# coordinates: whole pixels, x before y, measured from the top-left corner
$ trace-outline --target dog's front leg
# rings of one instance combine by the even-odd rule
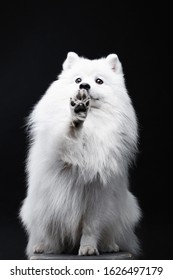
[[[77,254],[82,255],[99,255],[99,253],[97,247],[97,245],[98,235],[95,227],[95,230],[92,226],[84,225],[81,239],[80,244],[79,253]]]

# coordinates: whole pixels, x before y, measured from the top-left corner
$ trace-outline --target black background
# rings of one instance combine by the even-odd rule
[[[24,166],[27,148],[26,134],[24,129],[25,119],[36,102],[61,70],[62,64],[68,51],[74,51],[91,59],[106,56],[111,53],[117,53],[123,65],[128,90],[131,97],[138,117],[140,134],[139,153],[136,165],[131,171],[131,189],[138,199],[143,212],[143,218],[138,230],[143,252],[142,259],[171,259],[173,247],[172,204],[171,157],[172,142],[171,137],[172,123],[170,122],[172,110],[171,62],[172,54],[170,45],[171,31],[171,10],[170,1],[164,2],[164,6],[157,3],[153,5],[144,1],[115,1],[88,2],[62,1],[42,3],[29,1],[23,1],[22,5],[15,1],[12,6],[7,0],[5,6],[1,6],[0,13],[0,102],[0,146],[1,150],[0,155],[1,164],[0,171],[0,244],[0,259],[25,259],[24,252],[26,244],[26,237],[17,217],[20,204],[24,197],[26,188]]]

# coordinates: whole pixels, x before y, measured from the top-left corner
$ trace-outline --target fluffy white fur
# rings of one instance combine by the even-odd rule
[[[81,57],[71,51],[64,62],[62,72],[57,80],[53,82],[45,94],[35,107],[29,118],[31,141],[27,163],[28,185],[27,196],[23,203],[20,213],[21,219],[26,229],[28,236],[27,256],[29,257],[35,252],[39,253],[46,252],[58,253],[69,252],[77,248],[80,255],[89,255],[121,250],[126,250],[137,255],[139,248],[138,241],[134,233],[134,229],[140,217],[140,210],[136,199],[129,190],[128,181],[128,167],[135,155],[137,142],[137,122],[133,107],[125,86],[121,64],[115,53],[97,60],[91,60]],[[70,98],[76,98],[81,83],[87,83],[91,87],[88,92],[90,99],[89,111],[79,126],[73,124],[73,116],[70,106]],[[103,84],[95,83],[98,78],[103,80]],[[80,77],[82,80],[78,85],[75,80]]]

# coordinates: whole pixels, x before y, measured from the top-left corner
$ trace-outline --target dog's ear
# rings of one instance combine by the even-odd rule
[[[107,56],[106,59],[107,62],[110,66],[113,71],[117,73],[122,73],[122,67],[117,55],[115,54],[111,54]]]
[[[71,68],[75,61],[79,59],[79,56],[74,52],[69,52],[67,55],[67,57],[63,64],[63,70],[66,70]]]

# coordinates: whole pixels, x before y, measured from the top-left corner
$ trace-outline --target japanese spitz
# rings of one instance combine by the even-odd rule
[[[140,209],[134,195],[129,191],[128,178],[128,167],[133,160],[137,149],[137,123],[136,116],[125,86],[121,64],[116,54],[110,54],[105,58],[90,60],[79,56],[73,52],[69,52],[63,65],[63,69],[57,80],[51,84],[46,93],[36,105],[29,118],[29,123],[31,140],[27,164],[28,185],[27,196],[22,205],[20,216],[28,235],[27,254],[28,258],[34,253],[69,253],[77,249],[79,255],[91,255],[106,252],[128,251],[137,255],[139,248],[138,241],[134,231],[135,227],[140,217]]]

